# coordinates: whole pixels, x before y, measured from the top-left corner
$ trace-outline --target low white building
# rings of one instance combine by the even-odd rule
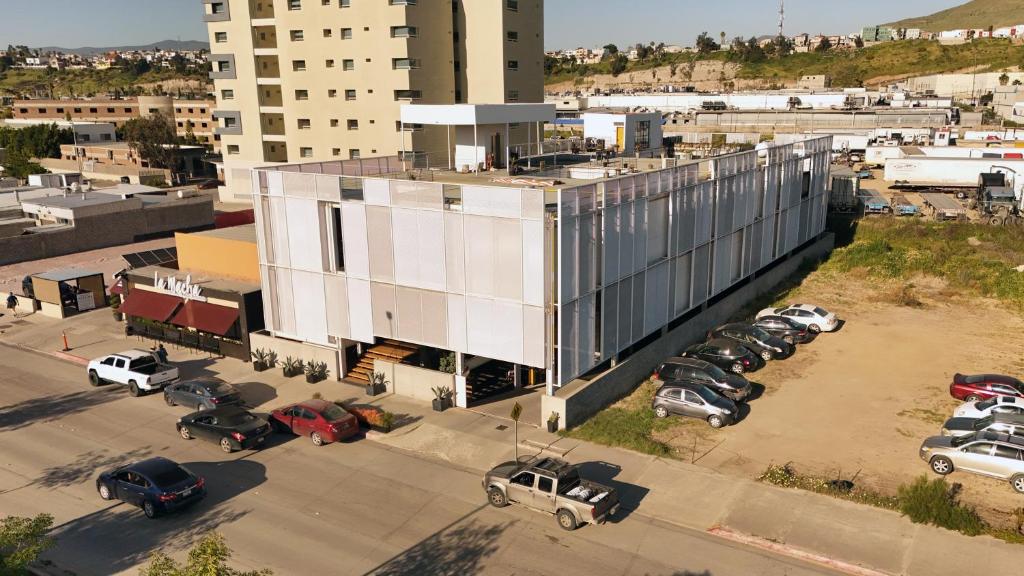
[[[658,112],[603,111],[605,112],[586,112],[581,115],[584,128],[584,137],[604,140],[606,149],[615,150],[627,156],[648,150],[657,150],[662,148],[662,115]]]

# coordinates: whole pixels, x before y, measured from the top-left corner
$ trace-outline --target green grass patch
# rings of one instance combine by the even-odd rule
[[[898,498],[885,495],[875,491],[861,488],[842,480],[833,480],[815,476],[799,474],[788,464],[780,466],[772,464],[758,477],[758,481],[783,487],[800,489],[886,509],[899,510],[900,503]]]
[[[845,247],[835,250],[828,261],[819,268],[824,273],[846,273],[856,269],[866,270],[869,277],[885,280],[908,280],[917,275],[937,277],[970,295],[994,298],[1024,311],[1024,275],[1013,268],[1024,263],[1024,230],[1014,227],[999,227],[976,224],[938,223],[889,219],[869,219],[859,222],[853,243]]]
[[[672,425],[670,422],[660,420],[655,417],[650,407],[657,387],[650,381],[646,381],[631,395],[615,405],[600,412],[578,427],[561,433],[565,436],[604,445],[621,447],[656,456],[668,457],[673,455],[673,449],[668,445],[653,439],[652,434],[655,430],[662,430]]]
[[[68,69],[59,71],[42,69],[12,69],[0,73],[0,94],[23,94],[37,91],[52,92],[54,97],[76,97],[102,95],[115,90],[131,94],[136,90],[136,85],[180,79],[206,82],[206,73],[197,71],[185,74],[169,69],[160,68],[138,75],[129,70],[113,68],[103,70],[91,69]]]
[[[929,524],[960,532],[967,535],[974,536],[984,533],[988,527],[973,508],[960,504],[958,497],[960,484],[948,485],[944,478],[936,478],[930,481],[923,475],[908,485],[904,485],[899,488],[899,509],[901,513],[911,519],[914,523]]]

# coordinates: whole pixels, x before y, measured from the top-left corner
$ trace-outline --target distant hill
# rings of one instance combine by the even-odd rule
[[[946,30],[973,28],[982,29],[990,27],[999,27],[1024,24],[1024,0],[973,0],[964,4],[926,16],[906,19],[887,25],[900,28],[918,28],[931,32],[938,32]]]
[[[66,48],[53,46],[41,47],[37,49],[44,53],[49,52],[60,52],[77,54],[81,56],[90,56],[112,51],[138,51],[151,50],[157,47],[162,49],[186,51],[204,49],[209,50],[209,43],[201,41],[190,41],[166,40],[145,45],[131,46],[97,47]]]

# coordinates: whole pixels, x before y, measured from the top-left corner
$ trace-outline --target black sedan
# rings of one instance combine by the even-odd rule
[[[802,326],[783,316],[766,316],[755,321],[753,325],[774,336],[778,337],[791,344],[800,344],[812,341],[814,337],[805,326]]]
[[[220,408],[196,412],[183,416],[176,424],[179,435],[184,439],[189,440],[195,438],[216,442],[223,451],[228,453],[238,450],[260,448],[272,430],[267,420],[236,406],[228,406]]]
[[[787,343],[780,338],[776,337],[761,329],[748,324],[738,323],[733,323],[718,327],[707,334],[709,339],[719,338],[732,340],[746,347],[766,361],[787,358],[795,352],[795,345]]]
[[[692,346],[683,353],[684,357],[700,359],[715,365],[724,370],[728,370],[738,374],[755,371],[763,367],[766,363],[763,359],[744,346],[732,340],[722,339],[712,339],[710,341]]]
[[[667,360],[661,364],[654,374],[654,378],[658,384],[672,383],[689,384],[696,386],[702,385],[735,402],[743,401],[752,391],[750,383],[742,376],[738,374],[727,372],[715,365],[700,359],[676,357]]]
[[[171,406],[179,405],[198,410],[208,410],[223,406],[241,404],[242,400],[238,390],[230,384],[216,378],[200,378],[172,384],[164,388],[164,398],[166,403]]]
[[[99,496],[105,500],[119,500],[141,508],[148,518],[154,518],[162,513],[169,512],[194,503],[206,497],[205,480],[176,463],[163,457],[156,457],[102,473],[96,481]]]

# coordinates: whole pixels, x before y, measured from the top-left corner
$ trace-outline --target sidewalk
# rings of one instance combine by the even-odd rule
[[[989,537],[972,538],[938,528],[914,524],[897,513],[806,492],[775,487],[675,460],[668,460],[554,435],[525,423],[518,426],[518,445],[512,420],[460,408],[434,413],[429,403],[390,395],[368,398],[360,387],[331,380],[309,385],[302,376],[285,379],[279,367],[257,374],[248,363],[170,349],[171,360],[180,365],[184,377],[211,373],[240,386],[247,401],[261,411],[309,398],[318,391],[324,399],[377,405],[397,415],[404,424],[388,434],[370,433],[367,439],[481,474],[499,462],[543,452],[580,464],[586,477],[617,487],[624,506],[619,520],[634,514],[829,566],[853,574],[898,574],[910,576],[970,575],[982,567],[990,574],[1015,574],[1024,562],[1024,546],[1008,544]],[[67,331],[72,350],[66,360],[93,357],[129,348],[149,348],[149,343],[125,337],[105,310],[60,322],[40,317],[27,317],[0,336],[0,341],[52,355],[59,348],[61,331]]]

